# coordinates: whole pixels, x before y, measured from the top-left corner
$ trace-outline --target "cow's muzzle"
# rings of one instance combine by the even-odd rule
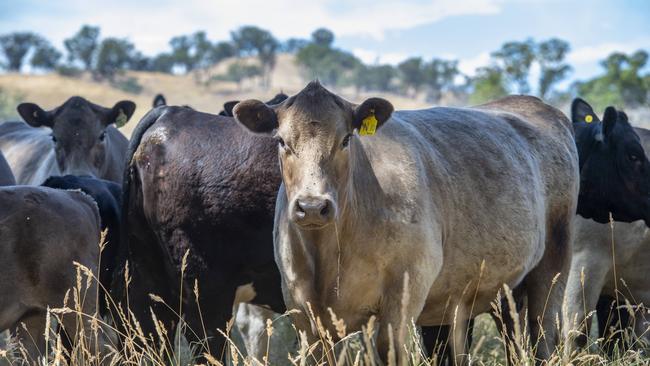
[[[307,197],[300,197],[294,200],[292,205],[291,216],[292,221],[304,229],[319,229],[333,222],[336,215],[336,206],[331,199],[324,197],[318,197],[311,196]]]

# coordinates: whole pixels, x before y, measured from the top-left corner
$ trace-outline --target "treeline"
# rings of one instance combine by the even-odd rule
[[[168,73],[187,73],[199,70],[205,70],[227,58],[254,58],[256,63],[238,61],[230,64],[225,74],[213,76],[208,80],[227,80],[239,83],[244,79],[257,78],[263,86],[270,87],[270,75],[275,66],[278,53],[294,53],[306,79],[318,78],[327,84],[341,87],[352,86],[358,91],[386,91],[412,96],[424,95],[429,102],[438,103],[445,95],[470,103],[478,103],[513,93],[534,94],[552,101],[566,100],[578,94],[599,105],[609,104],[634,107],[647,102],[650,89],[650,74],[643,71],[648,61],[648,53],[642,49],[632,54],[613,53],[601,62],[603,69],[602,74],[590,80],[576,82],[567,90],[557,90],[557,86],[571,74],[573,68],[565,61],[571,46],[565,41],[555,38],[538,42],[532,39],[505,43],[491,54],[489,66],[478,68],[472,77],[461,73],[457,60],[414,57],[407,59],[395,66],[387,64],[365,64],[350,52],[334,47],[334,35],[330,30],[322,28],[315,30],[309,39],[294,38],[279,42],[269,31],[253,26],[245,26],[231,32],[229,40],[211,41],[203,31],[174,37],[169,41],[169,50],[153,56],[145,56],[127,39],[110,37],[102,38],[98,27],[84,25],[78,32],[64,41],[65,56],[40,35],[27,32],[19,32],[0,36],[0,53],[5,57],[0,66],[10,71],[20,72],[27,63],[34,69],[46,71],[55,70],[62,74],[73,76],[85,71],[91,73],[97,79],[119,80],[124,70],[149,71]],[[536,90],[531,90],[530,75],[533,68],[539,69],[539,79],[535,81]],[[120,80],[125,89],[138,92],[133,79]]]

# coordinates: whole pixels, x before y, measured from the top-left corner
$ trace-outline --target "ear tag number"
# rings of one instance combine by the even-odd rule
[[[127,121],[127,117],[121,108],[119,111],[118,117],[116,119],[115,123],[117,127],[122,127]]]
[[[593,116],[591,115],[586,115],[585,120],[586,123],[591,123],[593,120]]]
[[[359,133],[361,135],[373,135],[375,134],[378,122],[375,116],[374,111],[375,110],[371,110],[371,114],[367,117],[363,119]]]

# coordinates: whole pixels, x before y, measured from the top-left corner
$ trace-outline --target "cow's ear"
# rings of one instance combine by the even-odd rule
[[[155,108],[159,106],[163,106],[167,105],[165,97],[161,94],[157,94],[154,99],[153,102],[153,107]]]
[[[573,123],[578,123],[583,122],[587,123],[598,122],[600,121],[596,114],[594,113],[593,109],[587,102],[580,98],[577,98],[573,100],[571,108],[571,118]]]
[[[274,130],[278,128],[278,122],[276,112],[264,103],[258,100],[247,100],[237,103],[233,109],[233,115],[238,122],[252,132],[263,134],[269,134]]]
[[[229,101],[223,104],[223,115],[231,117],[233,116],[233,108],[240,102],[238,101]]]
[[[114,123],[119,128],[125,125],[128,120],[130,119],[134,112],[136,107],[135,103],[131,101],[124,100],[117,103],[110,110],[106,118],[105,123],[107,125]]]
[[[360,105],[356,107],[354,111],[353,128],[358,129],[360,135],[371,135],[390,118],[394,109],[391,103],[384,99],[380,98],[369,98]]]
[[[51,127],[53,126],[52,114],[45,111],[37,105],[33,103],[22,103],[17,107],[17,111],[26,123],[33,127],[40,127],[44,126]]]
[[[613,130],[617,122],[618,118],[618,112],[614,107],[608,106],[604,112],[602,129],[604,137],[608,137]]]

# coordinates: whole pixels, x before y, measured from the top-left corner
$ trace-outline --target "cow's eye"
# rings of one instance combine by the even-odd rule
[[[278,144],[281,148],[285,148],[285,146],[286,146],[284,141],[281,137],[277,136],[275,139],[277,140]]]
[[[351,139],[353,135],[351,134],[347,134],[342,141],[341,146],[342,149],[344,149],[349,145],[350,139]]]
[[[100,134],[99,139],[100,141],[104,141],[106,136],[106,131],[104,131]]]
[[[57,141],[56,137],[53,135],[51,135],[51,138],[54,143],[58,142]]]
[[[629,154],[628,157],[629,160],[633,162],[637,162],[641,160],[640,159],[636,154]]]

